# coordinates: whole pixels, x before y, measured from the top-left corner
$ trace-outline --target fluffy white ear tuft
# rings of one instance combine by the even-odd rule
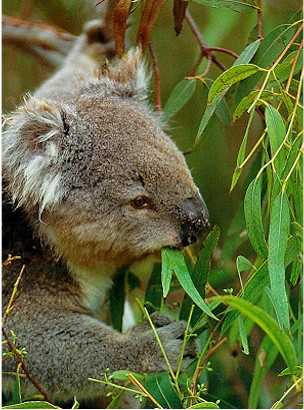
[[[23,205],[29,208],[38,205],[40,215],[45,208],[59,202],[64,194],[61,184],[60,168],[58,158],[60,141],[68,132],[65,107],[56,103],[41,100],[28,96],[25,104],[17,109],[5,122],[5,130],[3,134],[3,154],[4,176],[7,180],[11,196],[18,206]]]
[[[113,64],[105,66],[102,75],[107,79],[115,83],[117,88],[117,93],[121,92],[128,96],[135,96],[141,99],[145,99],[147,96],[148,85],[150,80],[150,76],[147,72],[146,66],[142,54],[141,47],[136,48],[131,50],[118,60],[116,65]]]

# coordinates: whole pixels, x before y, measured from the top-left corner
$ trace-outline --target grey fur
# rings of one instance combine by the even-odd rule
[[[21,208],[10,212],[12,224],[4,251],[13,254],[20,253],[27,266],[13,309],[8,318],[7,329],[13,329],[18,338],[18,343],[28,351],[25,361],[31,373],[54,400],[66,401],[76,396],[79,400],[98,396],[106,392],[101,385],[86,381],[88,377],[96,377],[104,370],[130,369],[141,373],[166,370],[166,364],[150,327],[144,323],[122,334],[112,329],[108,306],[108,292],[112,284],[112,278],[117,268],[153,254],[158,254],[162,247],[168,246],[180,248],[196,240],[208,225],[208,212],[188,169],[183,156],[163,130],[158,118],[145,102],[148,80],[139,50],[130,51],[124,58],[98,70],[105,58],[113,55],[113,43],[102,44],[92,41],[91,35],[97,25],[91,24],[80,38],[61,69],[8,118],[3,138],[3,153],[6,205],[13,201]],[[186,323],[155,318],[160,338],[171,362],[176,367]],[[4,270],[4,307],[7,303],[20,266],[16,263]],[[184,367],[196,353],[196,343],[192,340],[187,345]],[[22,384],[25,395],[33,394],[36,390],[26,379]],[[138,210],[133,200],[139,197],[148,198],[148,203]],[[13,378],[8,376],[4,381],[4,391],[12,391]],[[17,366],[12,359],[3,363],[5,371],[12,371]],[[17,222],[18,211],[25,216],[22,223]],[[23,223],[30,226],[22,238]]]

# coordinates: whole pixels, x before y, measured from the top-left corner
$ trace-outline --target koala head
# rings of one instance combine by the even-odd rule
[[[183,156],[171,140],[164,132],[157,117],[148,107],[144,99],[146,77],[139,54],[131,52],[114,67],[107,68],[101,75],[75,86],[68,95],[59,95],[57,99],[38,99],[31,97],[7,120],[8,125],[3,137],[4,174],[9,183],[10,193],[14,201],[26,208],[41,236],[54,247],[58,254],[73,265],[97,267],[103,262],[117,266],[129,263],[168,246],[180,248],[196,241],[208,226],[208,211],[191,176]]]

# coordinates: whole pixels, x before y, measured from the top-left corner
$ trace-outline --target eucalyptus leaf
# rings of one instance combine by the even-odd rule
[[[146,379],[145,386],[148,391],[151,395],[163,408],[168,409],[172,408],[173,409],[177,409],[182,408],[181,403],[176,391],[173,387],[168,372],[163,372],[161,373],[151,373],[147,374]]]
[[[265,119],[267,127],[270,143],[272,158],[281,145],[285,137],[286,133],[286,129],[285,124],[279,112],[271,105],[267,104],[265,112]],[[275,167],[278,175],[281,175],[283,169],[284,163],[285,154],[283,151],[284,148],[283,145],[274,161]]]
[[[287,246],[290,218],[288,201],[285,194],[282,191],[275,200],[271,213],[269,235],[269,252],[268,265],[271,289],[275,310],[277,314],[279,324],[281,328],[290,329],[289,320],[288,301],[285,284],[285,269],[284,258]]]
[[[18,404],[11,405],[5,406],[3,406],[2,409],[59,409],[59,407],[53,405],[47,402],[41,401],[29,401]]]
[[[225,90],[232,85],[246,78],[251,76],[261,69],[253,64],[242,64],[240,65],[234,66],[230,68],[221,74],[214,82],[209,92],[208,96],[207,105],[210,105],[213,100],[219,96]]]
[[[243,314],[249,318],[259,326],[268,336],[272,341],[280,353],[288,367],[292,370],[294,369],[297,363],[297,356],[291,340],[285,332],[281,329],[273,318],[261,308],[243,299],[233,296],[219,296],[211,298],[213,300],[220,300],[237,309]]]
[[[267,244],[266,242],[263,225],[261,207],[261,177],[257,181],[253,180],[249,186],[246,193],[244,203],[244,207],[246,224],[249,238],[253,248],[257,254],[263,259],[267,258],[268,254]]]
[[[187,80],[183,79],[180,83],[178,83],[170,95],[163,109],[165,116],[170,117],[174,116],[177,112],[181,110],[185,104],[189,101],[193,94],[195,90],[196,86],[196,80]]]
[[[193,283],[185,261],[182,254],[178,249],[168,248],[162,248],[162,275],[170,275],[174,271],[175,274],[179,282],[184,290],[191,298],[196,305],[209,316],[216,320],[218,320],[200,295],[198,291],[195,287]],[[167,282],[166,284],[166,290],[167,288]],[[167,279],[164,280],[167,281]]]
[[[262,41],[258,39],[251,43],[247,45],[245,49],[244,49],[236,60],[233,65],[234,66],[242,64],[246,64],[250,63],[250,62],[256,53],[260,46],[261,42]]]
[[[248,0],[244,1],[236,0],[190,0],[198,4],[218,8],[224,7],[238,12],[246,12],[248,13],[253,11],[257,9],[257,7],[254,3],[253,1]]]

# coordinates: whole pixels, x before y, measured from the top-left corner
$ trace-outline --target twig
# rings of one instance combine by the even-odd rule
[[[14,285],[13,291],[4,315],[2,322],[2,328],[4,328],[8,315],[10,312],[12,308],[14,301],[15,300],[19,284],[25,268],[25,265],[23,265],[21,269],[17,279]]]
[[[70,51],[74,43],[76,37],[68,33],[55,28],[51,25],[33,22],[9,16],[3,16],[2,36],[4,44],[12,44],[31,52],[40,56],[49,64],[53,66],[57,66],[62,63],[63,59]]]
[[[160,115],[162,114],[162,110],[161,91],[160,78],[158,62],[156,55],[151,42],[150,42],[148,46],[152,58],[154,74],[155,84],[155,98],[156,96],[155,106],[158,113]]]
[[[10,340],[8,335],[2,324],[2,331],[5,338],[10,348],[16,359],[22,368],[28,378],[41,394],[42,394],[46,401],[47,401],[55,406],[57,406],[44,390],[38,383],[31,374],[27,367],[24,363],[21,357],[17,352],[15,347],[11,341]]]
[[[227,67],[219,61],[217,59],[209,50],[207,45],[204,40],[201,33],[196,24],[189,11],[187,9],[185,16],[186,19],[193,33],[197,39],[201,47],[201,53],[205,56],[210,58],[214,64],[216,64],[221,70],[226,71]]]
[[[143,395],[147,396],[148,399],[155,405],[160,409],[164,409],[163,408],[154,398],[136,378],[132,373],[128,374],[127,375],[127,376],[132,383],[134,385],[141,391]]]
[[[227,49],[220,47],[208,47],[208,50],[211,51],[216,51],[224,53],[229,55],[236,59],[240,56],[239,55],[228,49]]]
[[[2,332],[7,343],[10,349],[20,366],[24,371],[27,377],[38,390],[44,397],[47,401],[56,406],[52,400],[38,383],[31,374],[27,367],[24,363],[22,357],[18,353],[15,346],[11,341],[5,329],[5,325],[9,314],[12,308],[17,292],[20,281],[25,268],[24,264],[21,269],[17,279],[14,286],[13,292],[8,305],[5,312],[2,323]]]
[[[211,355],[220,347],[225,343],[226,343],[228,339],[225,337],[219,342],[207,353],[198,370],[197,374],[196,374],[191,387],[192,391],[192,397],[190,402],[190,406],[193,405],[193,404],[195,393],[197,382],[198,379],[201,374],[205,364]]]
[[[262,0],[258,0],[258,7],[257,11],[258,17],[258,39],[261,40],[263,39],[263,35],[262,18]]]

